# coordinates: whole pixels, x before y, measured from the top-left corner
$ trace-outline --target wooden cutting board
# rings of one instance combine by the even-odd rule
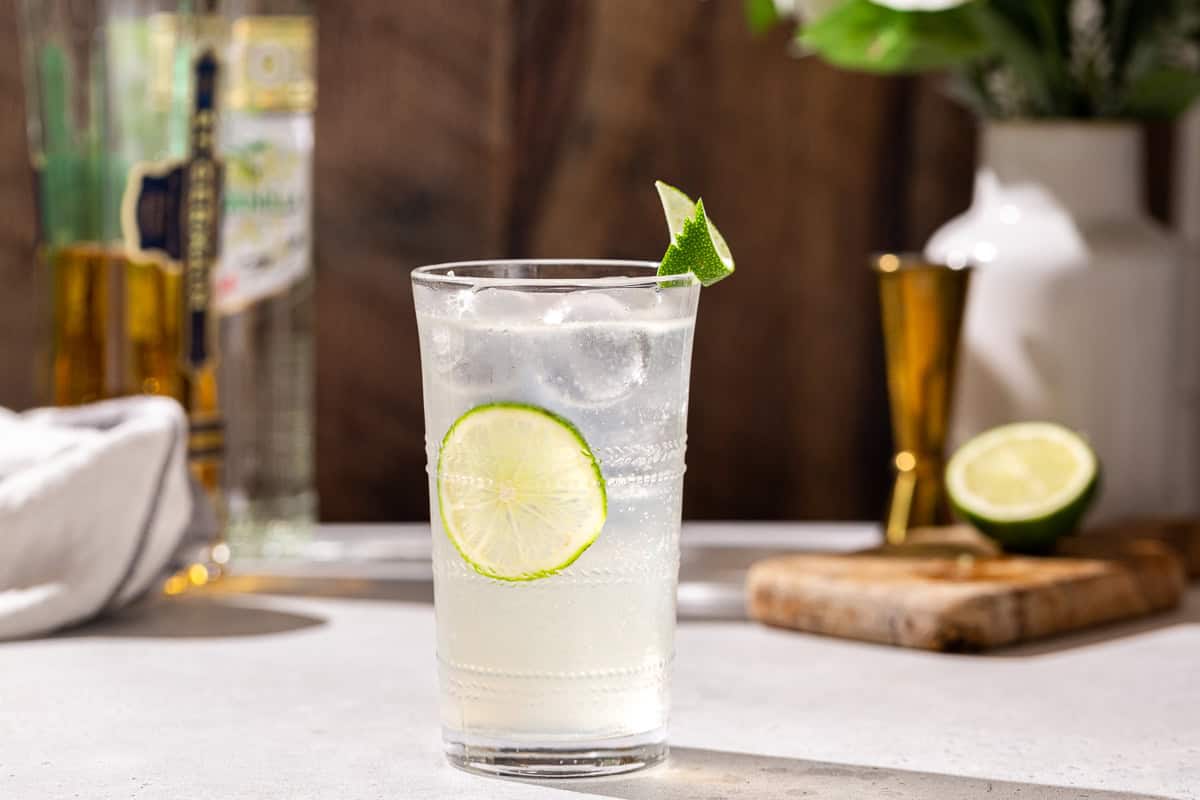
[[[1130,547],[1133,541],[1147,538],[1163,542],[1175,550],[1182,560],[1189,578],[1200,578],[1200,521],[1188,518],[1151,518],[1121,522],[1108,527],[1090,530],[1086,536],[1072,537],[1060,542],[1060,553],[1066,555],[1073,555],[1081,546],[1085,551],[1098,552],[1098,548],[1106,546],[1117,551]]]
[[[907,545],[843,555],[797,554],[770,558],[753,565],[747,577],[746,598],[749,616],[765,623],[809,632],[936,651],[974,651],[1010,644],[1168,609],[1179,603],[1186,585],[1184,565],[1176,549],[1154,538],[1123,539],[1075,537],[1063,546],[1071,556],[1041,557],[1003,556],[985,539],[960,527],[916,533]]]

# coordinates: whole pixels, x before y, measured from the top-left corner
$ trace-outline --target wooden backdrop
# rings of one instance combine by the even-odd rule
[[[418,355],[408,273],[417,264],[453,259],[512,256],[659,257],[666,238],[651,180],[660,177],[703,197],[739,256],[737,277],[704,293],[695,349],[685,514],[694,518],[862,518],[879,513],[886,491],[889,442],[875,288],[864,258],[873,249],[918,247],[936,225],[968,204],[974,147],[973,121],[939,93],[936,80],[870,78],[787,57],[785,33],[755,39],[744,26],[740,0],[404,0],[320,1],[317,174],[318,298],[318,469],[323,517],[334,520],[421,519],[427,515]],[[35,329],[31,203],[12,0],[0,4],[0,190],[0,405],[23,407],[34,401],[30,361]]]

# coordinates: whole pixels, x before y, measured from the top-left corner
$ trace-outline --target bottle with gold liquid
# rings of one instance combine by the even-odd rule
[[[199,516],[208,521],[207,540],[191,557],[215,570],[227,558],[228,548],[221,543],[223,427],[218,388],[218,341],[211,280],[218,260],[222,212],[223,168],[218,149],[224,51],[229,26],[213,4],[146,0],[23,0],[20,9],[29,139],[38,207],[38,255],[43,282],[49,286],[47,354],[43,385],[48,402],[64,406],[143,392],[177,398],[190,417],[189,464],[210,500]]]

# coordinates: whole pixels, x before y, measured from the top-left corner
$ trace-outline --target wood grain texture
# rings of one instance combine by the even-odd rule
[[[904,227],[897,239],[904,241],[906,247],[919,249],[941,225],[970,206],[973,168],[978,140],[975,122],[968,110],[948,96],[945,77],[934,75],[921,77],[913,86],[909,167],[905,180]]]
[[[956,558],[897,549],[848,555],[794,555],[771,558],[754,565],[747,576],[746,595],[749,616],[768,624],[834,636],[935,651],[977,651],[1173,608],[1181,599],[1185,586],[1184,569],[1176,553],[1158,541],[1140,540],[1137,548],[1116,552],[1102,545],[1102,557],[1043,558],[1013,557]]]
[[[852,74],[786,56],[787,32],[752,37],[736,0],[480,0],[470,3],[319,0],[319,97],[316,160],[318,483],[326,520],[422,520],[427,514],[418,351],[408,272],[418,264],[465,258],[559,256],[659,258],[667,238],[651,183],[658,176],[703,196],[738,253],[739,275],[704,294],[695,348],[685,515],[694,518],[870,518],[880,514],[887,489],[889,438],[875,285],[864,260],[871,250],[917,248],[934,228],[968,203],[974,154],[973,120],[943,95],[938,77],[893,79]],[[31,181],[25,147],[13,0],[0,2],[0,86],[8,102],[0,121],[0,406],[32,405],[38,291],[35,285]]]
[[[317,379],[318,481],[323,518],[337,520],[423,519],[428,515],[419,359],[409,271],[423,263],[504,255],[511,162],[505,91],[510,50],[510,6],[503,1],[445,4],[438,0],[396,3],[319,4],[319,92],[317,124]]]
[[[1081,548],[1095,552],[1102,547],[1110,548],[1114,554],[1137,552],[1140,540],[1147,539],[1163,544],[1171,548],[1181,560],[1189,578],[1200,579],[1200,520],[1189,518],[1150,518],[1119,522],[1107,527],[1089,531],[1087,536],[1064,540],[1060,545],[1060,553],[1070,555],[1079,552]]]
[[[783,35],[756,39],[747,32],[737,3],[643,3],[620,0],[590,4],[585,41],[587,59],[556,161],[537,190],[543,192],[529,255],[660,258],[666,234],[649,181],[657,176],[701,196],[738,254],[738,276],[703,294],[694,356],[685,511],[691,517],[715,518],[875,516],[882,501],[888,448],[875,287],[864,261],[868,251],[896,244],[886,210],[900,204],[902,175],[893,169],[892,113],[906,102],[906,83],[838,72],[816,62],[787,60]]]
[[[38,321],[48,308],[41,295],[46,286],[38,281],[34,258],[35,219],[32,175],[27,154],[22,78],[19,57],[15,0],[0,0],[0,96],[3,100],[3,111],[0,115],[0,407],[26,408],[34,404],[37,397],[37,352],[43,343],[39,334]]]

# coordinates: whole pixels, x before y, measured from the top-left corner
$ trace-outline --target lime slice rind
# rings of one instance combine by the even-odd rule
[[[655,181],[655,186],[660,198],[668,227],[670,237],[672,241],[684,230],[684,222],[695,214],[696,203],[686,194],[677,188],[662,181]]]
[[[702,199],[694,202],[683,192],[658,180],[656,184],[672,240],[660,263],[658,275],[681,275],[691,272],[706,288],[734,273],[734,261],[726,241],[707,214]]]
[[[508,402],[479,405],[459,417],[445,434],[438,457],[437,486],[439,509],[443,530],[463,560],[479,574],[497,580],[516,582],[537,580],[557,574],[575,562],[599,536],[607,516],[607,493],[599,464],[579,430],[567,420],[543,408],[527,404]]]
[[[1077,528],[1093,499],[1100,479],[1100,466],[1095,454],[1083,438],[1058,423],[1026,422],[1001,426],[982,433],[963,445],[952,457],[946,467],[946,490],[952,505],[962,517],[1015,552],[1046,552],[1058,537]]]
[[[1025,520],[1045,516],[1059,510],[1066,504],[1078,498],[1094,479],[1097,468],[1096,456],[1080,436],[1061,426],[1051,423],[1018,423],[991,429],[967,442],[954,454],[947,467],[947,482],[960,498],[968,498],[973,511],[999,522]],[[1074,471],[1064,479],[1061,487],[1031,502],[996,504],[968,485],[967,466],[993,454],[1001,453],[1003,448],[1021,440],[1048,443],[1060,447],[1069,452],[1074,462]]]

